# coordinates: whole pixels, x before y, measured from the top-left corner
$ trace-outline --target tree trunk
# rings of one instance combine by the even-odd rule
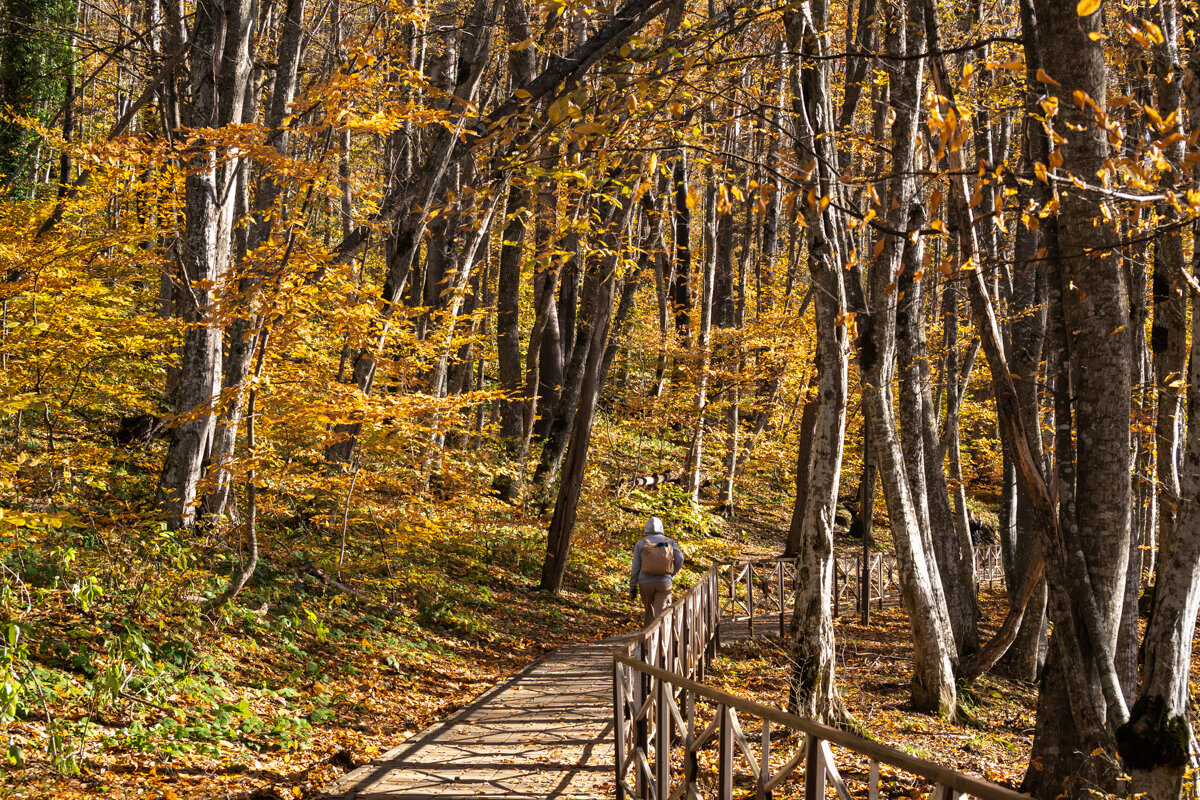
[[[924,489],[929,536],[936,559],[938,574],[945,597],[957,651],[961,658],[979,649],[978,613],[973,552],[969,538],[963,541],[951,510],[944,468],[945,455],[940,445],[928,371],[929,354],[923,321],[921,283],[915,277],[922,268],[923,248],[919,239],[904,245],[899,290],[897,333],[901,396],[911,395],[911,399],[900,407],[910,404],[915,407],[904,411],[904,437],[913,441],[905,448],[910,474],[917,468],[923,471],[912,483],[915,492]],[[920,229],[924,224],[924,210],[918,203],[910,207],[908,229]]]
[[[213,487],[204,501],[204,513],[218,516],[225,514],[232,481],[231,468],[238,431],[247,397],[247,382],[258,337],[266,319],[241,313],[231,324],[224,367],[223,388],[230,397],[218,419],[210,461],[215,471]],[[273,84],[270,103],[264,114],[264,126],[272,131],[274,150],[281,155],[286,155],[289,147],[289,131],[282,123],[295,94],[298,70],[302,49],[306,0],[288,0],[277,52],[278,67]],[[251,252],[270,241],[277,217],[275,207],[284,191],[283,181],[270,174],[260,178],[254,198],[254,218],[250,225],[247,246]],[[239,282],[240,305],[248,309],[265,276],[256,273],[243,276]]]
[[[696,387],[695,421],[688,456],[688,489],[692,505],[698,505],[703,472],[703,449],[708,409],[708,384],[711,355],[711,342],[710,338],[713,312],[717,233],[716,184],[710,171],[707,177],[705,235],[705,246],[701,291],[699,334],[695,349],[696,370],[694,379]]]
[[[808,488],[811,480],[813,452],[813,439],[816,434],[817,414],[820,402],[819,391],[819,372],[815,369],[808,388],[804,390],[804,410],[801,417],[798,449],[795,478],[795,497],[792,514],[783,555],[785,559],[799,556],[803,541],[803,527],[807,506]]]
[[[181,350],[180,377],[175,410],[183,419],[175,426],[158,489],[159,502],[170,528],[189,528],[195,520],[197,490],[211,449],[216,421],[216,405],[221,385],[223,326],[217,306],[217,293],[230,267],[235,193],[226,191],[240,167],[240,158],[220,162],[215,145],[207,149],[198,142],[185,182],[184,230],[180,250],[180,266],[189,290],[181,313],[186,326]],[[250,74],[254,16],[252,0],[199,0],[194,16],[190,72],[192,95],[189,124],[196,128],[216,128],[242,123],[247,82]]]
[[[844,309],[841,267],[830,261],[828,249],[816,245],[815,238],[810,240],[810,274],[820,288],[815,297],[816,365],[817,395],[805,406],[805,418],[812,420],[809,436],[812,447],[806,449],[802,432],[800,458],[807,474],[803,493],[797,479],[797,511],[803,495],[803,512],[798,526],[794,515],[792,529],[800,528],[794,555],[798,557],[794,611],[790,627],[792,672],[789,687],[788,711],[811,719],[836,724],[846,720],[847,713],[837,691],[832,611],[833,573],[833,529],[845,434],[848,346],[845,326],[838,326],[837,319]]]
[[[1009,364],[1013,374],[1018,406],[1032,457],[1040,463],[1043,459],[1038,379],[1045,335],[1045,283],[1039,261],[1035,260],[1038,236],[1026,226],[1020,224],[1017,234],[1012,307],[1027,310],[1011,321]],[[1025,609],[1022,623],[1005,662],[1024,680],[1036,680],[1045,657],[1046,584],[1042,580]],[[1023,485],[1018,482],[1016,488],[1017,501],[1015,535],[1004,543],[1011,552],[1011,569],[1005,573],[1011,605],[1015,597],[1019,582],[1041,555],[1043,544],[1033,500]]]
[[[1195,622],[1200,605],[1200,412],[1200,338],[1193,333],[1186,386],[1187,400],[1186,438],[1173,531],[1169,543],[1160,543],[1154,604],[1144,640],[1143,681],[1128,724],[1117,730],[1117,740],[1124,767],[1131,773],[1131,791],[1155,798],[1179,798],[1191,751],[1192,733],[1190,725],[1189,679]],[[1186,40],[1193,43],[1187,65],[1189,74],[1200,68],[1200,52],[1194,47],[1194,37],[1200,33],[1200,17],[1193,6],[1180,6]],[[1187,86],[1187,108],[1193,128],[1200,119],[1200,88],[1193,79]],[[1192,289],[1191,306],[1193,320],[1200,318],[1200,296]],[[1200,258],[1193,258],[1193,276],[1200,273]],[[1163,35],[1177,36],[1170,24]]]
[[[691,207],[686,151],[680,150],[674,158],[673,170],[674,196],[674,239],[675,253],[671,280],[669,284],[669,295],[674,312],[677,333],[685,344],[690,344],[692,299],[691,274],[692,253],[690,245]]]
[[[914,639],[912,698],[916,709],[953,719],[957,717],[955,680],[956,652],[946,601],[936,569],[928,530],[922,530],[913,490],[908,479],[889,390],[897,333],[897,293],[891,289],[898,279],[906,237],[888,237],[870,273],[870,312],[864,316],[858,349],[865,420],[870,427],[877,464],[890,519],[900,574],[902,599],[909,615]],[[915,55],[925,50],[920,4],[913,3],[908,6],[909,16],[892,18],[889,34],[890,49],[910,56],[906,60],[889,64],[890,95],[896,115],[892,127],[892,177],[889,184],[890,204],[885,213],[892,230],[906,230],[916,222],[909,210],[916,189],[912,177],[923,60]]]
[[[615,295],[615,269],[620,250],[621,233],[628,225],[632,203],[626,201],[623,213],[610,234],[609,251],[601,267],[593,308],[593,319],[586,348],[586,360],[579,400],[553,514],[547,536],[547,547],[539,588],[556,594],[560,591],[567,566],[590,443],[595,409],[604,379],[602,365]]]
[[[520,355],[519,306],[523,239],[525,233],[529,190],[519,183],[509,187],[506,211],[507,224],[503,228],[497,283],[497,373],[501,390],[506,394],[506,398],[500,401],[500,434],[510,451],[514,453],[522,438],[521,360]]]

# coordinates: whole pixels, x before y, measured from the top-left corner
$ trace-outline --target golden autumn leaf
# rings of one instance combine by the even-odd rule
[[[1040,82],[1059,87],[1061,87],[1061,84],[1047,74],[1043,68],[1038,68],[1036,75],[1036,79]]]
[[[1077,15],[1081,17],[1089,16],[1097,11],[1101,4],[1101,0],[1079,0],[1076,9]]]

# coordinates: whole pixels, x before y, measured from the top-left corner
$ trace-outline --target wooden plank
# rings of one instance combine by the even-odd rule
[[[753,638],[754,634],[754,610],[753,587],[753,570],[751,566],[746,571],[746,583],[749,637]]]
[[[760,753],[760,761],[756,796],[757,800],[768,800],[768,794],[766,786],[770,778],[770,754],[771,748],[770,725],[769,720],[763,720],[761,728]]]
[[[661,797],[666,796],[670,788],[670,773],[671,763],[670,752],[671,730],[671,717],[670,713],[671,697],[670,684],[665,680],[660,679],[657,688],[657,706],[655,740],[655,781],[657,788],[656,796]]]
[[[728,712],[730,723],[734,738],[751,768],[752,773],[759,773],[760,769],[758,761],[752,751],[742,729],[735,709],[729,707]]]
[[[850,795],[836,767],[836,763],[834,759],[832,751],[828,742],[822,740],[820,743],[820,749],[825,771],[827,776],[833,783],[840,800],[852,800]]]
[[[784,579],[785,562],[781,561],[777,563],[777,584],[779,599],[779,635],[782,640],[785,634],[785,622],[784,618],[785,612]]]
[[[653,773],[645,751],[640,748],[637,752],[640,769],[639,772],[639,797],[644,798],[658,798],[657,789],[654,782]]]

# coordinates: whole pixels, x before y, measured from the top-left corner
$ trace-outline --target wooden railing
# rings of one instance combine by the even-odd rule
[[[773,629],[777,625],[781,636],[785,628],[785,613],[789,610],[795,587],[796,559],[770,559],[722,565],[721,588],[726,594],[722,602],[722,613],[748,622],[752,636],[756,619],[762,615],[778,617],[770,623]],[[859,615],[862,611],[863,590],[862,556],[836,558],[834,562],[833,613],[836,618],[847,612]],[[873,608],[900,605],[899,570],[894,556],[876,553],[870,556],[866,600]],[[993,589],[1003,585],[1003,570],[1000,546],[978,546],[975,551],[977,589]],[[764,622],[759,619],[758,624],[761,631]]]
[[[786,592],[762,591],[763,585],[777,589],[795,578],[795,560],[775,560],[716,565],[676,603],[632,641],[614,651],[614,732],[617,799],[674,800],[714,796],[720,800],[732,800],[735,786],[765,800],[785,781],[802,779],[805,800],[823,800],[829,787],[843,800],[852,797],[835,764],[834,745],[869,759],[867,797],[876,800],[880,795],[881,766],[921,778],[933,785],[933,800],[955,800],[968,796],[988,800],[1019,800],[1023,795],[857,736],[720,691],[702,682],[719,643],[719,628],[723,611],[742,617],[751,625],[783,626]]]

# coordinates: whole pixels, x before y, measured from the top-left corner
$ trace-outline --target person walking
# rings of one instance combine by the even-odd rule
[[[646,523],[643,535],[634,548],[630,580],[630,600],[636,599],[640,590],[644,608],[644,624],[648,625],[663,612],[671,600],[672,580],[684,564],[684,555],[676,542],[665,536],[662,521],[656,517],[651,517]]]

